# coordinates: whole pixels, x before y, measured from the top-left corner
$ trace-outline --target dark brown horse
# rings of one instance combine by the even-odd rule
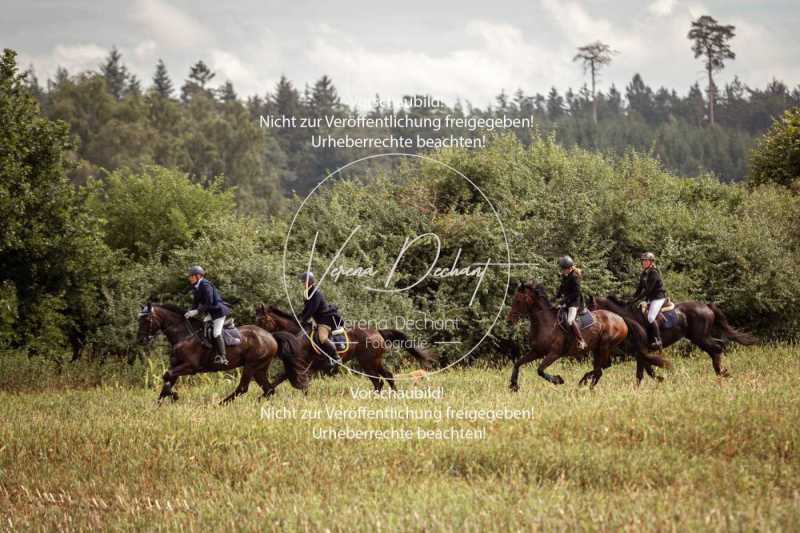
[[[753,345],[758,341],[755,337],[735,329],[730,325],[725,315],[716,305],[695,301],[689,301],[676,304],[675,309],[678,319],[676,325],[666,329],[662,324],[660,331],[664,349],[685,337],[711,356],[712,365],[717,375],[725,377],[730,375],[727,369],[722,367],[721,360],[724,350],[724,337],[744,345]],[[634,321],[642,327],[635,329],[635,335],[641,337],[640,342],[643,346],[647,346],[647,339],[644,327],[646,318],[640,309],[614,296],[604,297],[589,297],[588,302],[589,309],[599,309],[611,311],[628,320]]]
[[[591,388],[597,384],[601,377],[604,369],[610,367],[612,351],[623,343],[628,333],[627,325],[621,317],[611,312],[601,310],[593,312],[594,324],[581,332],[587,344],[586,350],[582,353],[577,349],[577,344],[571,334],[564,331],[558,323],[558,308],[549,302],[545,288],[540,284],[533,282],[525,283],[521,281],[514,296],[508,318],[512,323],[516,323],[521,317],[527,317],[530,322],[530,352],[515,361],[510,383],[511,391],[518,391],[518,376],[520,367],[531,361],[543,358],[538,368],[538,375],[550,382],[557,385],[565,383],[560,376],[546,373],[547,367],[560,358],[567,355],[578,357],[586,353],[592,353],[593,369],[580,378],[579,385],[586,384],[591,377]],[[666,368],[671,364],[662,358],[651,355],[639,354],[640,357],[646,357],[648,364]]]
[[[201,339],[203,327],[202,321],[195,319],[186,319],[181,308],[167,304],[148,304],[140,311],[139,320],[138,339],[141,344],[149,343],[158,333],[163,332],[171,346],[170,368],[163,376],[163,385],[159,398],[159,403],[165,398],[178,399],[178,395],[173,389],[180,376],[234,369],[241,366],[243,368],[239,386],[221,402],[226,403],[246,392],[253,378],[260,385],[265,396],[273,394],[274,388],[268,381],[267,372],[271,362],[279,350],[278,341],[268,332],[256,326],[243,326],[239,328],[242,338],[241,344],[227,349],[228,366],[212,365],[212,350],[204,345]]]
[[[382,389],[384,380],[394,390],[396,390],[393,374],[384,365],[383,358],[387,348],[387,342],[395,342],[404,348],[427,369],[432,366],[433,358],[429,351],[415,345],[402,331],[391,329],[377,329],[356,327],[347,330],[348,343],[344,351],[340,352],[343,363],[352,360],[357,361],[364,373],[370,380],[377,391]],[[324,356],[317,356],[307,334],[300,326],[294,316],[276,307],[260,304],[256,309],[256,321],[259,326],[271,332],[285,331],[306,338],[304,345],[311,353],[307,354],[313,370],[324,366]],[[280,383],[286,376],[281,376],[276,383]]]

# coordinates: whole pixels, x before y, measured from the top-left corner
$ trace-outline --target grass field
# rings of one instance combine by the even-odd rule
[[[158,366],[79,365],[58,375],[9,355],[0,364],[0,529],[18,530],[63,528],[323,530],[528,530],[532,529],[649,530],[797,530],[800,526],[800,348],[786,345],[733,350],[726,361],[733,377],[717,380],[706,357],[678,358],[661,385],[649,380],[638,390],[633,387],[633,364],[624,362],[608,370],[594,392],[575,385],[589,364],[557,363],[551,368],[568,382],[558,388],[537,378],[534,366],[523,367],[520,392],[512,395],[506,387],[511,368],[451,370],[416,385],[421,389],[443,387],[443,399],[353,399],[350,388],[368,388],[368,380],[354,376],[314,380],[308,396],[283,386],[274,398],[260,403],[257,385],[231,406],[218,407],[215,402],[235,386],[234,377],[201,376],[179,384],[180,402],[155,408]],[[423,429],[470,428],[486,435],[480,440],[314,439],[314,428]],[[376,411],[407,409],[428,418],[421,420],[329,420],[325,407],[339,407],[352,414],[361,406]],[[433,419],[448,408],[470,410],[503,408],[531,411],[530,418],[494,421]],[[261,416],[284,408],[297,410],[289,420],[265,420]],[[321,411],[322,420],[298,420],[303,410]]]

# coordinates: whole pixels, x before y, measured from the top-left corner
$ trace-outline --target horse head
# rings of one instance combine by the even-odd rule
[[[140,308],[139,317],[139,325],[137,335],[137,339],[140,344],[149,344],[161,329],[161,322],[157,315],[156,311],[151,302],[149,302]]]

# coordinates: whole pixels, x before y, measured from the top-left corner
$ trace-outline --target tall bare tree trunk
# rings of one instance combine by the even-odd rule
[[[709,61],[709,64],[707,68],[708,72],[709,86],[708,85],[709,108],[709,116],[710,124],[713,125],[715,124],[715,96],[716,90],[713,79],[712,74],[712,68]]]
[[[592,112],[593,122],[596,126],[598,122],[597,113],[597,108],[596,85],[596,69],[594,61],[592,61],[591,66],[592,92],[592,104],[593,108]]]

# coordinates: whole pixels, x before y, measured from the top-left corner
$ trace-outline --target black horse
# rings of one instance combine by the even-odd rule
[[[743,345],[753,345],[757,343],[757,339],[751,335],[734,329],[729,323],[725,315],[716,305],[695,301],[689,301],[676,304],[677,323],[669,328],[661,327],[661,336],[664,349],[685,337],[708,354],[711,358],[713,367],[717,375],[727,377],[730,373],[720,364],[724,349],[724,339],[729,339]],[[629,335],[637,346],[647,346],[647,340],[645,329],[646,318],[642,311],[633,304],[627,303],[613,295],[606,297],[589,297],[587,302],[590,309],[611,311],[621,316],[628,321],[638,324],[639,328],[629,328]]]

